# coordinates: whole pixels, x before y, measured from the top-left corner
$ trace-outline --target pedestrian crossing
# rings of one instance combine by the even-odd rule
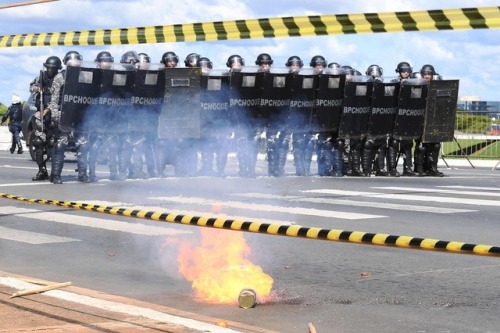
[[[300,215],[302,221],[309,217],[336,220],[363,221],[378,220],[390,217],[399,212],[415,212],[429,214],[451,215],[476,212],[485,207],[498,207],[499,188],[491,187],[461,186],[428,186],[424,187],[406,186],[374,186],[362,191],[346,190],[331,188],[316,188],[292,192],[287,195],[259,192],[241,192],[231,193],[217,199],[205,197],[185,196],[151,196],[147,198],[148,206],[137,206],[132,203],[99,201],[81,199],[77,201],[93,204],[121,207],[140,210],[168,212],[172,214],[219,218],[285,225],[293,225]],[[80,241],[79,239],[15,229],[2,225],[2,216],[13,215],[25,223],[40,221],[63,224],[67,226],[83,227],[144,236],[169,236],[193,232],[187,228],[172,228],[167,224],[154,225],[137,222],[123,217],[119,220],[112,218],[102,218],[94,213],[69,211],[45,211],[32,206],[28,208],[12,206],[2,206],[0,210],[0,240],[14,241],[29,244],[48,244]]]

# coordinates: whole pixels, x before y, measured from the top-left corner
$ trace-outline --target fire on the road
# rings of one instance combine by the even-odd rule
[[[179,244],[178,261],[180,274],[190,282],[197,298],[203,301],[213,303],[237,304],[239,293],[244,289],[252,289],[256,293],[258,302],[263,302],[270,296],[273,280],[268,274],[264,273],[261,267],[251,262],[248,258],[251,252],[243,234],[237,232],[202,228],[199,244],[185,240]]]

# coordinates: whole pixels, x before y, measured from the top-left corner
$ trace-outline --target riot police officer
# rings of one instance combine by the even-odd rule
[[[164,64],[166,68],[174,68],[178,66],[179,58],[175,53],[176,52],[168,51],[164,53],[161,58],[160,63]]]
[[[387,176],[389,175],[385,168],[385,164],[387,151],[387,137],[383,138],[375,138],[367,137],[364,141],[362,155],[362,165],[364,176],[370,176],[373,170],[372,166],[375,165],[375,176]],[[364,74],[371,77],[375,80],[383,81],[382,74],[383,76],[383,68],[375,64],[369,66]]]
[[[285,121],[281,117],[279,108],[273,108],[267,112],[270,112],[269,118],[265,127],[268,169],[268,176],[278,177],[283,175],[288,151],[288,142],[286,139],[286,134],[284,130],[284,125]],[[260,53],[256,59],[255,64],[259,66],[259,71],[266,73],[270,73],[273,62],[272,57],[266,53]],[[257,139],[257,134],[261,131],[258,127],[254,141]]]
[[[388,164],[389,174],[392,176],[398,173],[396,169],[397,165],[397,156],[400,152],[403,156],[403,176],[415,176],[413,169],[413,160],[412,156],[413,144],[413,140],[397,140],[391,137],[389,140],[388,153]],[[400,81],[408,79],[411,77],[413,70],[411,65],[408,62],[405,61],[398,63],[395,72],[399,74],[397,80]]]
[[[175,156],[174,160],[175,170],[174,172],[176,176],[195,176],[197,172],[197,165],[198,159],[197,146],[200,139],[194,138],[183,138],[178,141],[175,147]],[[198,59],[202,56],[196,53],[191,53],[186,56],[184,61],[185,67],[192,68],[196,68]]]
[[[437,169],[437,167],[441,146],[441,142],[433,142],[423,143],[421,138],[416,141],[414,157],[415,163],[415,167],[419,177],[426,175],[434,177],[442,177],[445,175]],[[420,73],[421,77],[429,81],[442,78],[436,72],[433,66],[429,64],[427,64],[421,67]]]
[[[50,110],[52,123],[56,131],[54,148],[53,149],[50,180],[53,184],[62,184],[61,174],[64,163],[65,152],[70,138],[71,133],[60,129],[59,126],[61,115],[62,94],[64,86],[66,74],[66,70],[63,70],[55,76],[51,88],[51,99],[48,108]],[[76,132],[75,142],[77,146],[78,182],[87,182],[88,178],[86,173],[87,161],[88,138],[85,135],[83,130],[81,133],[79,128]],[[80,66],[83,57],[77,51],[68,51],[63,59],[65,66]]]
[[[97,181],[96,170],[96,166],[100,151],[102,148],[109,170],[109,180],[118,180],[118,162],[119,138],[117,134],[111,131],[98,133],[97,131],[93,131],[89,141],[91,141],[89,153],[89,182],[93,182]],[[113,68],[114,58],[109,51],[100,51],[94,60],[98,68],[105,70]],[[97,113],[91,113],[87,121],[90,121],[92,127],[102,128],[103,119],[100,110],[95,110]]]
[[[44,153],[50,154],[54,141],[54,128],[51,124],[51,115],[48,106],[51,99],[51,87],[55,77],[62,68],[62,63],[59,57],[55,56],[49,56],[43,64],[46,70],[42,74],[41,78],[37,76],[30,84],[30,92],[33,94],[38,94],[36,103],[38,110],[33,117],[34,121],[33,125],[34,133],[31,139],[35,154],[35,159],[38,166],[38,172],[36,176],[31,179],[35,181],[49,180],[49,178],[46,167],[46,161],[44,158]]]
[[[236,149],[239,168],[239,175],[242,177],[255,177],[255,166],[254,151],[258,150],[254,142],[254,133],[255,127],[248,108],[243,108],[238,111],[233,122],[235,130]],[[226,66],[229,68],[230,76],[232,72],[241,72],[245,65],[245,61],[239,54],[234,54],[229,56],[226,62]],[[234,85],[232,81],[230,85]],[[236,98],[240,96],[232,96]]]
[[[156,148],[155,152],[156,156],[156,171],[160,177],[165,177],[164,170],[166,165],[174,165],[176,141],[173,139],[168,139],[162,138],[157,140]],[[161,56],[160,62],[164,65],[167,70],[177,67],[179,62],[179,58],[174,51],[167,51]]]
[[[310,175],[310,166],[311,160],[306,158],[306,153],[307,145],[312,142],[311,139],[311,133],[301,133],[295,132],[291,134],[292,142],[292,148],[295,168],[297,176],[301,176]],[[298,73],[303,66],[303,60],[298,56],[290,56],[286,61],[285,65],[289,70],[290,73]]]
[[[129,131],[129,123],[133,121],[131,118],[132,116],[132,111],[130,107],[125,107],[122,112],[122,116],[119,120],[121,128],[121,132],[118,136],[119,147],[118,150],[118,180],[124,180],[128,178],[136,179],[139,178],[144,178],[144,176],[137,164],[139,163],[138,159],[134,160],[135,164],[132,161],[132,157],[136,152],[136,158],[138,154],[138,147],[141,143],[143,139],[139,133]],[[128,51],[121,55],[120,64],[127,69],[133,69],[135,70],[140,62],[139,54],[135,51]]]
[[[23,151],[22,144],[20,138],[21,127],[22,117],[22,108],[21,101],[18,95],[14,94],[12,97],[12,104],[2,118],[1,121],[2,125],[9,118],[9,130],[12,135],[12,142],[10,150],[10,153],[13,154],[17,146],[17,153],[22,155]]]

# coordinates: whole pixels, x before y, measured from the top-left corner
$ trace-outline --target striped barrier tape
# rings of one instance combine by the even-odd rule
[[[155,26],[44,33],[35,33],[0,36],[0,47],[56,46],[91,45],[111,45],[203,41],[248,39],[286,37],[295,37],[371,33],[404,32],[445,30],[486,29],[500,28],[500,7],[478,7],[474,8],[441,9],[399,12],[367,13],[304,16],[266,18],[256,19],[221,21]]]
[[[155,221],[214,228],[241,231],[264,234],[332,241],[371,245],[398,247],[411,249],[432,250],[464,254],[494,256],[500,256],[500,247],[451,241],[447,241],[425,238],[421,238],[355,231],[347,231],[335,229],[326,229],[293,225],[284,225],[218,218],[202,217],[169,213],[90,204],[85,203],[39,199],[29,199],[0,192],[0,197],[30,203],[58,206],[68,208],[144,219]]]

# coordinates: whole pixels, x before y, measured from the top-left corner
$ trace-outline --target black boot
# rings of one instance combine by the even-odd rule
[[[407,176],[412,177],[416,176],[416,174],[413,170],[412,163],[412,157],[411,150],[408,150],[404,152],[403,161],[403,176]]]
[[[444,175],[442,172],[438,171],[437,167],[439,156],[440,145],[436,144],[429,153],[428,170],[428,175],[434,177],[443,177]]]
[[[361,159],[362,163],[363,175],[368,177],[371,175],[372,169],[372,165],[373,161],[372,156],[372,151],[369,149],[364,148],[362,152]]]
[[[85,183],[87,183],[89,179],[87,175],[87,159],[88,155],[86,150],[81,149],[77,154],[77,158],[78,178],[78,182]]]
[[[20,140],[18,140],[17,143],[18,151],[17,149],[17,154],[21,154],[23,153],[23,149],[22,144]]]
[[[425,154],[425,149],[421,148],[417,148],[415,151],[414,160],[415,158],[415,166],[416,172],[419,177],[422,177],[426,175],[425,172],[424,166]]]
[[[349,157],[351,172],[351,176],[359,177],[360,176],[364,176],[360,169],[361,157],[361,152],[358,150],[351,150]]]
[[[344,163],[342,153],[342,151],[334,148],[331,153],[332,155],[332,176],[335,177],[342,177],[344,174]]]
[[[10,152],[12,155],[15,151],[16,147],[16,142],[14,140],[13,138],[12,143],[10,150]]]
[[[393,147],[394,146],[389,146],[388,149],[387,154],[388,170],[389,176],[394,177],[399,177],[400,175],[398,171],[397,170],[397,148]]]
[[[32,178],[32,181],[44,181],[49,179],[49,177],[45,164],[39,166],[39,170],[35,177]]]
[[[61,142],[57,142],[54,147],[51,159],[52,160],[51,171],[50,179],[53,184],[62,184],[61,174],[64,162],[64,155],[66,148],[66,144]]]
[[[294,163],[295,168],[297,177],[298,176],[305,176],[306,174],[304,162],[304,151],[302,147],[298,147],[293,149]]]

